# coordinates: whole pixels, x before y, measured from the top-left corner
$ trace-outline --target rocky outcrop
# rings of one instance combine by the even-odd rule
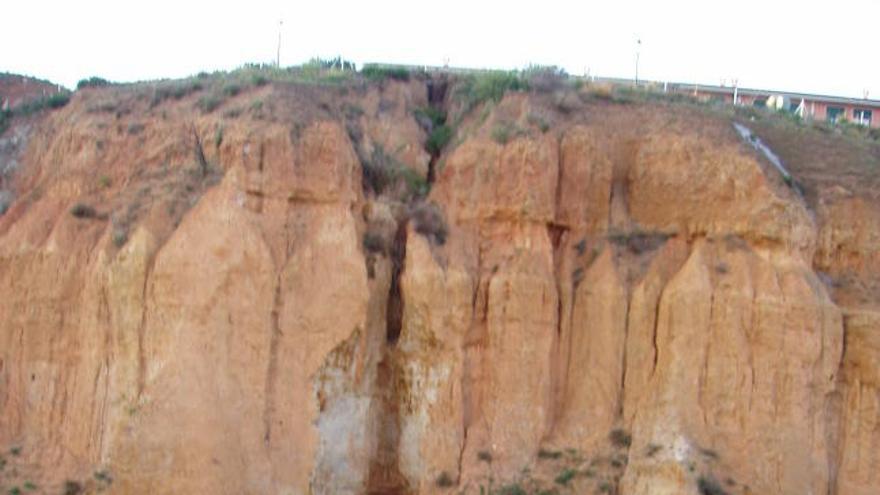
[[[578,493],[872,493],[877,487],[877,301],[849,296],[823,281],[857,270],[874,270],[874,227],[837,211],[872,206],[834,201],[815,219],[802,199],[769,172],[728,127],[611,127],[617,119],[562,123],[551,130],[527,127],[540,103],[523,94],[505,97],[484,124],[474,117],[437,167],[429,197],[409,206],[363,183],[362,161],[375,146],[398,150],[397,159],[426,176],[429,158],[419,146],[425,137],[408,112],[429,102],[413,81],[362,90],[340,105],[342,117],[310,107],[296,96],[309,88],[258,88],[258,97],[290,105],[269,116],[222,119],[212,114],[189,118],[181,103],[158,109],[121,90],[116,97],[134,109],[115,117],[87,110],[108,93],[89,92],[44,123],[24,160],[18,199],[0,222],[0,446],[16,449],[8,485],[30,478],[53,490],[68,482],[116,493],[478,493],[513,484]],[[522,127],[511,139],[492,139],[490,129],[506,118]],[[288,110],[303,118],[293,126],[274,118]]]

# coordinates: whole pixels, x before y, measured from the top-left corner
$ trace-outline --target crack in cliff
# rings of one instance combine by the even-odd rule
[[[392,246],[389,251],[391,274],[385,310],[385,345],[382,351],[382,356],[377,365],[375,393],[379,409],[376,450],[369,466],[366,493],[373,495],[396,495],[409,493],[408,481],[401,472],[399,463],[401,428],[401,409],[406,399],[407,388],[402,351],[396,345],[401,337],[404,306],[404,300],[400,284],[405,265],[408,234],[408,218],[399,219]]]
[[[375,454],[370,462],[366,489],[366,493],[387,495],[404,494],[411,492],[408,480],[400,470],[400,448],[403,410],[409,406],[409,392],[406,373],[406,354],[397,345],[402,336],[405,299],[401,285],[401,279],[404,273],[407,253],[408,231],[411,222],[414,231],[426,237],[431,244],[444,244],[446,235],[446,227],[441,215],[422,202],[419,194],[401,203],[405,213],[398,215],[394,236],[386,252],[390,262],[390,280],[385,307],[385,345],[377,365],[375,392],[379,413]],[[435,121],[427,123],[425,129],[430,135],[424,147],[430,156],[426,180],[428,192],[434,181],[437,164],[445,142],[438,138],[436,131],[443,126],[447,132],[445,104],[448,83],[445,78],[440,80],[430,79],[426,82],[427,99]],[[463,444],[458,461],[461,466],[464,449]]]
[[[653,359],[652,367],[649,380],[653,378],[657,368],[659,356],[658,343],[658,330],[660,322],[660,318],[661,304],[665,287],[658,293],[656,303],[655,301],[652,335]]]
[[[156,260],[161,250],[161,245],[147,261],[141,292],[141,317],[137,331],[137,350],[138,354],[137,359],[137,385],[136,395],[137,401],[141,398],[145,388],[146,374],[146,360],[145,337],[148,304],[147,297],[148,289],[150,280]]]
[[[281,290],[282,282],[280,272],[276,278],[275,289],[273,299],[273,304],[270,316],[271,322],[271,331],[269,349],[269,359],[267,367],[266,379],[264,388],[265,392],[263,417],[264,435],[263,440],[267,447],[271,441],[271,426],[272,420],[275,414],[275,402],[274,397],[275,393],[278,362],[278,349],[280,340],[282,333],[280,329],[279,319],[281,304]]]
[[[712,332],[714,324],[716,288],[711,281],[709,282],[713,285],[710,289],[709,314],[706,332],[706,340],[704,350],[703,361],[700,370],[697,401],[702,417],[703,425],[709,425],[706,405],[704,403],[704,396],[703,392],[707,390],[706,381],[708,378],[709,361],[712,344]]]
[[[627,286],[625,302],[626,306],[624,317],[624,330],[623,341],[622,364],[621,374],[619,383],[620,391],[618,407],[617,413],[619,418],[623,417],[623,413],[626,384],[628,356],[628,347],[630,320],[630,316],[632,292]]]
[[[433,185],[436,175],[436,166],[442,152],[443,139],[434,133],[442,133],[448,130],[446,126],[447,114],[445,108],[445,103],[448,83],[444,76],[443,78],[438,80],[430,79],[426,82],[427,97],[429,106],[442,116],[442,122],[437,122],[439,128],[431,130],[431,134],[426,145],[426,149],[430,155],[426,180],[429,188]],[[446,127],[445,131],[440,129]]]
[[[571,313],[573,306],[570,301],[566,301],[567,297],[573,301],[575,290],[565,288],[574,286],[572,273],[566,261],[565,251],[568,244],[567,240],[570,232],[569,226],[551,222],[547,224],[547,234],[551,244],[551,250],[554,280],[557,298],[556,305],[555,338],[553,342],[552,356],[559,356],[571,349],[563,345],[563,329],[566,318],[566,312]],[[548,415],[550,419],[545,434],[550,434],[563,409],[562,403],[564,399],[564,389],[567,379],[568,359],[563,360],[553,359],[550,375],[550,399]],[[558,174],[556,190],[556,205],[559,201],[561,174]]]
[[[468,437],[468,432],[466,428],[463,431],[462,441],[459,450],[456,467],[457,471],[456,486],[461,484],[464,455],[466,450]]]
[[[111,314],[108,292],[106,284],[102,284],[99,288],[98,321],[104,321],[108,323],[104,335],[104,358],[97,370],[93,387],[93,396],[101,399],[94,402],[93,409],[97,408],[101,412],[97,413],[98,421],[93,425],[94,431],[90,438],[97,437],[96,445],[99,457],[103,458],[106,450],[105,437],[105,430],[107,410],[110,406],[110,371],[112,359],[113,339],[112,333]],[[99,383],[99,375],[103,368],[105,377],[102,395],[98,393]],[[34,374],[30,379],[34,380]]]
[[[404,302],[400,286],[400,278],[404,269],[406,253],[407,231],[408,222],[404,219],[398,225],[390,251],[391,265],[391,280],[386,308],[386,341],[392,345],[396,344],[400,337],[402,327],[403,309]]]
[[[297,200],[293,198],[287,198],[284,228],[284,251],[276,257],[282,261],[277,265],[277,269],[270,319],[270,332],[269,352],[264,389],[264,402],[263,413],[264,443],[268,449],[271,442],[272,428],[272,422],[276,412],[276,394],[280,340],[283,335],[280,324],[280,314],[283,306],[282,293],[284,278],[284,269],[292,253],[292,242],[290,232],[291,213]]]
[[[401,495],[409,493],[408,482],[401,472],[399,464],[401,427],[401,408],[405,384],[399,352],[390,347],[386,347],[383,358],[377,364],[376,393],[379,401],[378,436],[375,454],[371,460],[369,468],[366,493],[370,495]]]

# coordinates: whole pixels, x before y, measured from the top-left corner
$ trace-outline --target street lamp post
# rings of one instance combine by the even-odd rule
[[[635,66],[635,83],[637,87],[639,83],[639,64],[640,54],[641,42],[640,38],[638,39],[637,40],[636,59]]]
[[[283,20],[279,20],[278,42],[277,46],[276,61],[276,67],[280,69],[280,60],[281,40],[282,28],[283,24]]]

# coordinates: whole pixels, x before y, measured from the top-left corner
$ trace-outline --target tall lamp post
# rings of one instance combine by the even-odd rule
[[[639,64],[640,54],[641,42],[640,37],[637,41],[636,53],[635,72],[635,83],[637,87],[639,83]]]
[[[277,46],[276,61],[276,67],[280,69],[280,60],[281,40],[282,28],[283,24],[283,20],[279,20],[278,42]]]

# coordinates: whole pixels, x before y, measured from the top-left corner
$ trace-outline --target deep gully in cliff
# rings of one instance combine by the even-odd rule
[[[391,263],[391,277],[385,311],[386,325],[385,339],[386,345],[377,369],[375,395],[379,402],[378,437],[376,452],[371,463],[366,493],[390,495],[411,493],[411,488],[399,468],[399,459],[401,424],[400,411],[406,385],[403,374],[405,357],[396,349],[403,329],[404,298],[401,289],[400,280],[404,271],[410,218],[417,209],[415,204],[407,204],[407,214],[398,220],[396,231],[388,253]],[[432,109],[445,117],[446,79],[429,79],[426,83],[428,101]],[[442,151],[425,144],[430,157],[426,181],[429,189],[435,180],[435,168]]]
[[[443,125],[445,125],[446,119],[446,114],[445,105],[448,82],[444,76],[442,76],[436,80],[430,78],[426,83],[427,95],[429,106],[443,116]],[[431,157],[429,164],[427,175],[427,181],[429,188],[433,184],[436,174],[436,165],[443,150],[426,144],[426,149],[429,153]]]
[[[386,340],[391,347],[398,341],[401,332],[403,308],[403,300],[400,290],[400,277],[403,272],[406,254],[407,230],[410,216],[414,210],[414,201],[420,201],[411,199],[407,207],[408,213],[398,221],[397,230],[389,254],[392,264],[392,270],[388,301],[386,311]],[[429,78],[426,82],[427,97],[430,107],[443,117],[444,125],[446,120],[445,102],[448,83],[445,78],[435,80]],[[435,179],[435,167],[440,157],[442,150],[432,147],[426,142],[425,147],[430,155],[430,160],[426,180],[429,191]],[[427,129],[430,134],[431,129]]]

